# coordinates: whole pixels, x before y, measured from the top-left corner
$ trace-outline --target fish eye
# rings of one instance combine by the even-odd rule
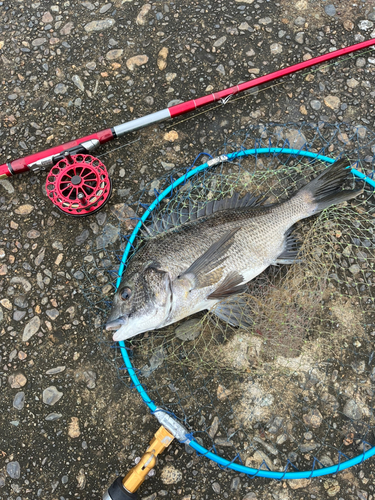
[[[132,292],[130,288],[129,287],[125,287],[120,293],[121,298],[125,301],[129,299],[130,297]]]

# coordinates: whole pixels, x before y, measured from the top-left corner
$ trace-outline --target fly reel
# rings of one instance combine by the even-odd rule
[[[109,199],[112,189],[111,182],[105,165],[98,159],[90,155],[83,154],[71,155],[66,153],[65,157],[56,163],[48,174],[46,180],[46,192],[51,201],[63,212],[73,216],[80,217],[92,214],[101,209]]]

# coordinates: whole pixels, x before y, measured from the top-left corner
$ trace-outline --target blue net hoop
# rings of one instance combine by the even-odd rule
[[[199,454],[203,455],[221,466],[253,477],[261,477],[279,480],[302,479],[334,474],[359,464],[375,455],[375,446],[365,451],[357,456],[342,462],[344,455],[340,452],[338,463],[332,466],[304,471],[288,472],[286,467],[284,472],[280,472],[253,468],[225,459],[208,450],[192,438],[188,445]],[[173,182],[162,193],[157,194],[156,198],[139,220],[130,237],[123,253],[116,283],[116,291],[119,287],[129,254],[133,247],[133,243],[139,231],[154,209],[176,188],[201,171],[212,167],[212,160],[191,170]],[[249,149],[225,155],[225,160],[230,161],[249,156],[268,155],[266,154],[300,156],[322,161],[330,164],[334,163],[336,159],[308,151],[286,148],[258,148],[256,149]],[[152,413],[157,410],[157,406],[151,399],[137,377],[136,371],[131,362],[124,341],[120,341],[119,345],[124,364],[134,386]],[[359,179],[364,181],[375,190],[375,181],[357,170],[351,169],[352,174]],[[192,435],[187,435],[186,440],[190,439]]]

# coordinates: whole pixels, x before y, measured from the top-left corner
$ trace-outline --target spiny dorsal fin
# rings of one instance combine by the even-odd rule
[[[240,199],[238,192],[235,192],[232,197],[226,198],[219,200],[212,200],[207,203],[200,202],[193,204],[190,200],[189,206],[185,206],[179,209],[179,211],[160,216],[152,214],[152,223],[147,228],[149,236],[154,236],[160,233],[174,228],[187,222],[193,221],[205,217],[222,210],[249,207],[255,207],[263,204],[266,199],[264,196],[254,196],[249,192]]]

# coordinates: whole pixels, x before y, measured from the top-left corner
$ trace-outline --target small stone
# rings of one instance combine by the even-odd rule
[[[101,249],[106,247],[108,244],[116,242],[119,237],[119,229],[111,224],[106,224],[103,229],[103,231],[101,235],[97,237],[96,242],[97,249]]]
[[[26,311],[23,311],[15,310],[13,314],[13,320],[17,321],[21,321],[25,316],[26,315]]]
[[[46,371],[46,374],[49,375],[53,375],[64,372],[66,368],[65,366],[59,366],[54,368],[53,368]]]
[[[22,390],[15,395],[13,402],[13,407],[17,409],[18,410],[22,410],[24,406],[25,400],[25,394]]]
[[[247,493],[242,499],[243,500],[257,500],[257,497],[255,493],[251,492]]]
[[[8,270],[8,268],[6,264],[2,264],[1,266],[0,264],[0,276],[3,276],[7,274]]]
[[[359,81],[353,78],[351,78],[346,81],[346,82],[349,88],[355,88],[359,85]]]
[[[289,480],[288,483],[291,489],[295,490],[298,489],[305,488],[310,484],[311,480],[309,479],[304,478],[302,479]]]
[[[69,22],[62,27],[64,28],[61,28],[60,33],[62,35],[67,35],[71,34],[72,29],[74,28],[74,24],[71,22]]]
[[[50,386],[43,391],[43,402],[48,405],[52,406],[57,402],[60,400],[63,395],[63,393],[58,391],[56,387],[54,386]]]
[[[24,329],[22,339],[25,343],[26,342],[39,330],[41,322],[39,316],[36,315],[27,323]]]
[[[79,489],[84,489],[87,481],[85,471],[84,469],[80,469],[79,473],[76,479],[77,479],[77,485]],[[110,3],[109,5],[111,5]]]
[[[224,76],[225,74],[225,69],[223,65],[221,64],[219,64],[216,68],[216,69],[220,74]]]
[[[46,421],[54,421],[59,419],[63,416],[62,415],[61,413],[49,413],[45,418]]]
[[[221,37],[214,42],[213,46],[217,48],[218,48],[224,44],[227,38],[226,36],[223,36]]]
[[[266,18],[260,18],[259,20],[259,24],[266,25],[271,23],[272,21],[273,20],[269,17],[264,17]]]
[[[48,12],[48,11],[44,13],[42,17],[42,22],[47,24],[48,23],[54,22],[53,21],[53,17],[50,12]]]
[[[90,70],[95,70],[96,68],[96,63],[93,61],[91,61],[86,64],[86,68]]]
[[[218,430],[219,426],[219,420],[218,416],[215,416],[213,420],[208,433],[210,438],[213,439],[215,436]]]
[[[139,13],[136,19],[136,23],[139,25],[145,25],[147,21],[146,18],[146,17],[151,8],[151,4],[147,3],[145,4],[144,4]]]
[[[321,102],[318,100],[311,100],[310,103],[311,108],[317,111],[321,109]]]
[[[237,491],[239,489],[240,485],[240,479],[237,475],[236,478],[235,476],[231,482],[231,487],[230,485],[231,491]]]
[[[358,274],[359,273],[361,269],[359,265],[358,264],[354,264],[349,267],[349,271],[354,275]]]
[[[167,64],[167,59],[169,51],[170,50],[166,47],[164,47],[159,51],[157,59],[157,64],[160,71],[162,71],[166,68]]]
[[[8,301],[10,300],[5,298],[0,300],[0,304],[7,309],[10,310],[12,309],[12,305],[10,301]]]
[[[374,25],[374,23],[372,21],[368,20],[361,20],[358,24],[359,29],[366,31],[367,30],[371,29]]]
[[[221,401],[227,399],[232,392],[230,389],[227,389],[223,386],[219,384],[217,391],[217,398]]]
[[[85,276],[83,272],[81,271],[76,271],[73,275],[75,279],[79,280],[83,280]]]
[[[72,439],[77,438],[80,436],[79,419],[76,417],[72,417],[68,427],[68,433],[69,437],[74,438]]]
[[[176,141],[179,137],[179,136],[177,132],[173,130],[172,130],[164,135],[164,140],[171,142],[172,142]]]
[[[99,12],[102,14],[106,12],[112,7],[112,3],[108,3],[104,5],[103,5],[100,10]]]
[[[221,490],[220,484],[218,482],[214,482],[213,484],[212,482],[212,488],[215,493],[219,494]]]
[[[272,43],[270,47],[271,54],[276,55],[281,53],[283,49],[283,48],[282,44],[278,43]]]
[[[23,205],[22,205],[16,209],[15,208],[15,213],[21,215],[27,215],[31,213],[31,211],[35,208],[31,205],[27,204]]]
[[[83,375],[87,384],[87,388],[90,389],[94,389],[96,385],[96,381],[97,375],[94,371],[91,370],[87,370],[83,372]]]
[[[343,24],[345,30],[350,31],[352,31],[354,28],[354,24],[353,22],[349,20],[345,20]]]
[[[106,59],[110,61],[115,60],[121,57],[124,51],[122,50],[124,49],[114,49],[107,52],[106,57]]]
[[[163,469],[161,473],[161,480],[164,484],[168,485],[175,484],[181,481],[182,479],[182,472],[181,472],[174,467],[169,465],[168,465],[163,468]]]
[[[261,466],[262,463],[264,468],[264,464],[272,471],[274,468],[274,466],[271,459],[264,452],[260,450],[256,450],[252,457],[249,457],[246,461],[246,465],[250,466],[249,465],[254,462],[260,466]]]
[[[55,86],[54,91],[57,94],[64,94],[68,91],[67,86],[62,83],[60,83]]]
[[[340,99],[336,96],[329,95],[323,99],[326,106],[334,110],[338,110],[340,105]]]
[[[10,194],[14,193],[15,191],[13,185],[6,179],[0,179],[0,186],[1,186]]]
[[[177,74],[178,73],[166,73],[165,78],[166,76],[166,81],[169,83],[173,81],[176,78]]]
[[[250,27],[248,23],[246,22],[242,22],[238,27],[239,30],[244,31],[248,30]]]
[[[200,319],[191,319],[184,322],[175,329],[175,334],[177,338],[183,341],[189,341],[193,340],[199,336],[202,330],[202,325]]]
[[[89,234],[90,234],[88,229],[86,229],[82,231],[79,236],[76,237],[75,240],[76,245],[79,246],[83,244],[89,236]]]
[[[50,319],[54,320],[60,315],[59,311],[55,308],[52,309],[46,310],[46,314]]]
[[[79,75],[73,75],[72,79],[73,83],[77,86],[77,88],[83,92],[85,89],[84,90],[84,85]]]
[[[27,381],[26,377],[23,373],[19,372],[13,374],[9,376],[8,380],[9,384],[12,388],[18,389],[26,385]]]
[[[129,58],[126,62],[126,64],[129,70],[132,71],[134,70],[136,66],[140,66],[145,64],[147,63],[149,59],[147,55],[140,55]]]
[[[38,47],[42,45],[47,42],[47,39],[43,37],[39,38],[37,38],[32,41],[32,45],[35,47]]]
[[[300,44],[303,44],[304,42],[305,33],[303,32],[298,32],[295,37],[295,41]]]
[[[321,424],[323,420],[323,418],[320,412],[317,409],[313,409],[308,412],[308,414],[303,415],[303,419],[305,423],[305,424],[311,427],[316,428],[320,427]]]
[[[39,237],[40,236],[40,232],[39,231],[34,229],[35,230],[32,230],[28,231],[27,236],[30,239],[35,239]]]
[[[7,474],[13,479],[19,479],[20,477],[20,465],[18,461],[11,461],[13,462],[9,462],[6,467]]]
[[[330,5],[325,6],[324,10],[327,15],[332,17],[336,15],[336,9],[334,5],[332,4],[328,4]]]
[[[348,400],[343,409],[343,414],[347,416],[349,418],[355,420],[360,420],[362,416],[362,411],[358,404],[352,399]]]
[[[94,21],[93,21],[87,24],[86,24],[84,28],[87,33],[90,33],[96,31],[102,31],[111,27],[115,24],[115,20],[110,18],[102,20]]]

